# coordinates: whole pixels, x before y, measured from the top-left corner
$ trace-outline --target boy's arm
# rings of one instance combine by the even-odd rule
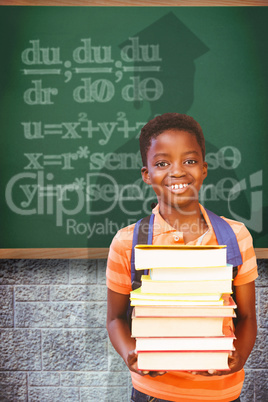
[[[253,348],[256,338],[257,332],[257,328],[255,306],[255,282],[253,281],[246,284],[242,285],[236,287],[237,319],[238,317],[237,324],[235,330],[236,339],[234,345],[236,349],[233,353],[231,357],[229,362],[230,372],[234,372],[238,371],[242,369]]]
[[[137,363],[136,343],[135,339],[131,337],[131,332],[127,320],[127,313],[129,301],[129,295],[120,294],[113,291],[108,288],[107,299],[107,330],[111,341],[115,349],[121,356],[130,370],[139,374],[142,375],[150,374],[151,376],[155,376],[164,374],[164,372],[154,372],[144,371],[138,370]]]
[[[234,345],[236,350],[232,352],[228,362],[230,369],[229,371],[223,371],[209,370],[209,373],[203,372],[198,372],[198,374],[209,375],[213,374],[216,375],[224,375],[236,372],[242,369],[253,348],[255,341],[257,332],[257,328],[255,306],[255,282],[253,281],[246,284],[242,285],[236,287],[237,320],[235,331],[236,338]]]
[[[120,294],[113,291],[108,288],[107,295],[107,329],[111,342],[115,349],[121,356],[130,370],[137,371],[137,368],[134,361],[130,368],[128,361],[129,352],[134,351],[136,346],[135,338],[131,338],[131,333],[127,321],[127,312],[129,300],[129,295]]]

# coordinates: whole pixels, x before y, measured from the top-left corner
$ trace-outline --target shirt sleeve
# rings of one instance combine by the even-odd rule
[[[237,234],[237,239],[242,258],[243,264],[238,266],[238,272],[234,280],[234,285],[237,286],[245,284],[254,281],[258,277],[256,256],[254,251],[252,237],[247,229],[244,224],[240,226],[242,227]]]
[[[130,264],[131,254],[131,247],[132,241],[126,238],[124,232],[119,231],[113,240],[110,246],[108,257],[106,275],[106,283],[108,288],[118,293],[125,294],[129,294],[132,289],[131,282],[131,268]]]

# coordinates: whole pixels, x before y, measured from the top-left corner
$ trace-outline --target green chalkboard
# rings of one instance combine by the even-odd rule
[[[187,113],[199,121],[204,131],[207,143],[206,156],[210,171],[200,193],[201,202],[216,213],[244,222],[252,233],[255,247],[267,247],[267,178],[264,174],[268,144],[268,84],[268,40],[268,7],[14,7],[2,6],[0,10],[0,40],[1,58],[0,71],[1,93],[0,99],[1,183],[0,191],[1,225],[0,248],[59,248],[107,247],[117,230],[150,213],[150,203],[155,200],[152,190],[141,181],[138,138],[141,127],[154,116],[166,112]]]

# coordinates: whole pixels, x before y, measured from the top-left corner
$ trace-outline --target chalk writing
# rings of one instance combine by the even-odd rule
[[[57,166],[64,170],[71,170],[75,169],[74,162],[80,159],[88,159],[88,166],[92,171],[105,169],[112,170],[119,170],[140,169],[142,166],[141,157],[139,151],[136,153],[115,153],[111,152],[107,153],[99,152],[90,152],[87,146],[79,148],[76,153],[67,153],[46,155],[42,153],[23,153],[28,163],[24,166],[24,170],[30,170],[37,171],[42,170],[47,166]]]
[[[24,92],[24,100],[27,104],[32,106],[35,105],[51,105],[55,103],[52,99],[52,95],[55,95],[54,96],[58,94],[58,89],[49,87],[47,88],[43,88],[42,84],[42,80],[35,80],[37,81],[32,81],[33,87],[28,89]]]
[[[74,181],[68,184],[59,184],[52,173],[47,174],[41,170],[34,172],[26,172],[17,174],[10,179],[6,187],[6,200],[10,209],[17,214],[24,215],[55,215],[56,222],[57,226],[62,226],[66,215],[76,215],[84,209],[88,215],[94,216],[104,215],[118,207],[129,216],[137,214],[150,212],[150,204],[154,198],[154,194],[150,186],[141,186],[140,180],[134,183],[128,184],[119,184],[112,175],[104,173],[89,173],[81,177],[76,177]],[[219,200],[230,201],[230,194],[236,186],[236,194],[232,196],[232,200],[238,197],[243,188],[239,188],[239,182],[235,179],[230,177],[226,177],[214,185],[205,185],[202,191],[201,198],[203,202],[209,200]],[[139,210],[134,210],[129,207],[133,201],[139,201]],[[13,198],[13,194],[15,190],[19,197]],[[95,181],[100,179],[100,183]]]
[[[95,122],[91,119],[89,119],[87,113],[79,113],[78,117],[78,121],[72,122],[51,123],[33,122],[22,122],[24,137],[28,140],[43,140],[46,138],[53,136],[58,136],[64,140],[78,140],[82,138],[92,139],[96,140],[98,137],[98,144],[102,146],[107,145],[112,138],[112,137],[128,139],[133,137],[138,138],[140,133],[140,129],[147,123],[139,121],[132,125],[127,118],[125,112],[118,112],[115,121],[107,121]]]
[[[114,98],[116,91],[116,85],[121,81],[125,74],[136,74],[128,77],[128,83],[119,89],[122,99],[127,102],[143,100],[153,102],[159,99],[162,95],[164,90],[162,82],[158,78],[151,76],[142,79],[137,73],[151,73],[156,74],[161,71],[161,61],[159,44],[140,44],[140,37],[133,37],[129,39],[129,44],[123,47],[120,52],[120,60],[115,60],[112,55],[113,51],[112,46],[94,45],[92,38],[81,38],[82,45],[72,51],[72,60],[62,60],[60,47],[42,47],[39,39],[29,41],[30,46],[22,51],[21,59],[26,68],[21,69],[23,74],[30,77],[43,77],[57,75],[65,77],[64,83],[69,83],[74,75],[83,76],[79,85],[72,89],[72,99],[78,103],[108,103]],[[25,103],[31,106],[38,105],[54,105],[59,89],[51,86],[45,86],[42,79],[31,80],[31,87],[24,92],[23,98]],[[101,74],[109,77],[93,79],[96,74]],[[73,63],[77,65],[72,67]]]

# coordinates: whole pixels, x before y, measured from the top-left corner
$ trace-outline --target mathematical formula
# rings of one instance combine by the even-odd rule
[[[45,47],[41,46],[40,40],[30,40],[30,46],[22,51],[21,58],[23,65],[22,74],[30,78],[30,85],[23,95],[24,102],[29,105],[50,105],[55,103],[55,98],[59,93],[59,89],[53,86],[44,86],[43,81],[40,77],[57,76],[62,76],[65,84],[69,83],[75,75],[80,78],[80,84],[72,89],[72,99],[78,103],[108,103],[114,98],[118,86],[122,100],[128,102],[145,100],[151,102],[158,100],[162,96],[164,89],[163,84],[155,75],[161,71],[161,61],[159,44],[141,44],[139,37],[129,37],[129,44],[123,47],[120,52],[120,60],[114,60],[113,55],[113,50],[111,46],[93,45],[92,38],[81,38],[82,45],[73,50],[70,60],[62,60],[60,47]],[[129,82],[121,87],[119,84],[126,74]],[[141,74],[150,74],[142,79]],[[94,78],[101,74],[102,78]]]
[[[83,138],[86,139],[93,139],[98,142],[99,145],[103,146],[108,144],[112,137],[128,139],[133,137],[137,139],[140,133],[140,130],[147,122],[136,122],[132,126],[124,112],[118,112],[115,120],[108,122],[106,121],[96,122],[91,119],[89,119],[87,113],[79,113],[77,121],[72,122],[50,123],[44,123],[40,121],[36,122],[32,121],[28,122],[22,122],[24,138],[28,140],[38,140],[53,136],[57,136],[64,140],[75,140]]]

